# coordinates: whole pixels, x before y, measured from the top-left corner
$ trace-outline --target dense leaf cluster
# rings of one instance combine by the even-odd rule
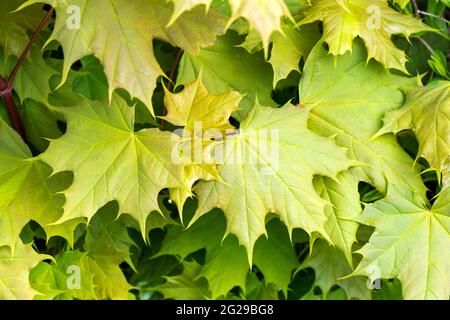
[[[0,0],[0,295],[0,299],[446,299],[450,297],[450,143],[449,0],[361,0]],[[270,147],[266,154],[259,149],[262,144]],[[217,136],[207,136],[213,129]]]

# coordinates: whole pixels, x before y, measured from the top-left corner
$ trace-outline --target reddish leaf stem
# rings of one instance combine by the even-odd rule
[[[8,79],[6,82],[0,78],[0,95],[3,99],[6,105],[8,113],[14,128],[25,141],[25,133],[24,128],[22,124],[21,118],[16,105],[13,98],[12,93],[14,81],[20,68],[24,62],[38,36],[41,32],[54,12],[54,8],[51,8],[44,17],[39,25],[33,34],[15,66]]]

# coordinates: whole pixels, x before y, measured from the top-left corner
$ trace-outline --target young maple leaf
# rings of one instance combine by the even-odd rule
[[[5,58],[12,55],[19,57],[29,41],[29,32],[34,31],[41,21],[46,12],[42,10],[42,6],[36,5],[25,9],[19,12],[12,12],[16,9],[24,2],[21,0],[0,1],[0,46],[3,50]]]
[[[258,33],[262,41],[266,56],[268,55],[270,40],[271,35],[276,31],[282,32],[281,21],[282,17],[287,17],[293,20],[290,12],[284,0],[227,0],[231,8],[231,17],[229,20],[229,24],[241,17],[247,20],[250,26],[250,29]],[[175,21],[184,12],[190,10],[196,6],[200,5],[204,5],[209,8],[213,0],[171,0],[174,5],[174,12],[171,21]]]
[[[389,111],[384,118],[384,125],[377,134],[378,136],[388,132],[392,132],[397,133],[403,130],[412,129],[416,134],[419,144],[419,148],[417,156],[425,158],[429,163],[432,169],[436,169],[439,180],[442,172],[445,174],[446,163],[450,161],[450,81],[436,81],[424,87],[415,88],[408,91],[405,104],[399,109]]]
[[[93,54],[102,62],[108,80],[110,99],[115,88],[124,88],[133,96],[144,102],[153,114],[152,95],[156,85],[156,80],[163,73],[154,55],[152,41],[157,38],[174,44],[189,52],[197,53],[200,47],[212,44],[218,34],[224,33],[227,22],[226,17],[216,11],[210,11],[207,16],[202,12],[196,10],[186,13],[170,26],[168,26],[172,12],[171,5],[164,0],[157,0],[147,1],[143,0],[135,1],[130,5],[129,1],[121,0],[114,2],[107,0],[90,1],[86,0],[63,1],[51,0],[28,0],[21,9],[35,3],[46,3],[55,8],[57,15],[54,31],[48,42],[55,40],[61,43],[64,53],[64,61],[62,83],[66,81],[68,74],[73,63],[85,56]]]
[[[447,188],[440,193],[431,207],[424,193],[413,192],[402,187],[390,184],[387,196],[383,199],[373,204],[367,204],[363,214],[357,220],[362,223],[375,227],[375,231],[367,244],[358,252],[364,256],[353,275],[367,275],[373,280],[380,278],[391,278],[398,277],[402,283],[403,295],[404,299],[438,299],[447,300],[450,294],[450,275],[448,271],[450,267],[450,188]]]
[[[289,104],[279,109],[275,109],[256,105],[245,121],[241,123],[239,133],[220,141],[211,148],[211,153],[220,154],[224,156],[218,170],[222,181],[201,182],[193,188],[199,199],[198,209],[191,223],[215,207],[220,207],[225,213],[227,220],[227,233],[234,233],[247,250],[250,262],[252,258],[254,244],[261,234],[265,234],[265,216],[271,212],[278,214],[291,233],[294,228],[302,228],[311,233],[315,231],[321,233],[324,237],[329,238],[324,228],[326,217],[324,211],[326,202],[315,192],[312,179],[315,174],[335,178],[339,172],[347,169],[354,164],[346,156],[346,151],[336,146],[331,139],[318,136],[307,128],[307,124],[310,108],[299,109]]]
[[[23,227],[32,219],[37,222],[46,229],[46,226],[54,222],[61,216],[64,199],[61,195],[55,195],[54,184],[50,183],[48,179],[51,173],[51,168],[37,158],[32,158],[31,152],[16,132],[7,125],[0,116],[0,231],[0,246],[10,246],[14,255],[14,250],[17,244],[20,240],[19,236]],[[65,236],[68,234],[64,233],[60,236]]]
[[[31,300],[38,292],[31,287],[29,280],[29,271],[41,261],[52,257],[45,255],[40,255],[29,245],[24,245],[18,242],[13,251],[9,246],[0,246],[0,300]],[[14,256],[11,252],[14,251]]]
[[[144,235],[147,216],[154,210],[159,211],[157,196],[163,188],[186,188],[183,173],[183,167],[174,163],[172,153],[177,144],[172,133],[153,128],[134,132],[135,109],[128,106],[122,98],[114,93],[111,104],[88,101],[84,101],[77,106],[55,109],[64,115],[68,123],[67,133],[60,138],[52,141],[47,151],[39,157],[52,166],[55,172],[70,171],[74,172],[74,182],[64,193],[66,200],[64,207],[64,214],[60,222],[79,217],[91,218],[97,210],[112,200],[117,200],[120,207],[120,213],[128,213],[138,221]]]
[[[407,37],[415,33],[430,31],[436,31],[432,28],[427,26],[417,19],[400,13],[388,6],[388,0],[312,0],[312,7],[308,9],[304,12],[305,17],[300,23],[300,25],[308,24],[317,21],[323,21],[324,27],[324,40],[329,46],[329,51],[334,55],[342,55],[351,50],[353,41],[358,36],[363,39],[368,51],[368,60],[373,58],[381,63],[387,68],[394,68],[402,71],[408,73],[405,66],[407,60],[405,52],[399,49],[392,43],[391,39],[392,35],[401,34]]]
[[[162,118],[175,125],[183,127],[185,131],[182,145],[186,146],[191,150],[184,167],[184,175],[186,180],[186,184],[190,187],[199,179],[210,180],[218,177],[216,165],[201,163],[195,159],[196,147],[202,158],[202,151],[197,148],[195,141],[200,142],[200,147],[205,149],[210,142],[204,135],[210,130],[220,131],[224,135],[227,129],[234,129],[229,120],[232,113],[237,110],[243,95],[233,91],[230,91],[221,95],[215,95],[209,94],[202,82],[200,74],[197,80],[190,84],[185,86],[184,90],[176,94],[172,93],[165,88],[165,95],[164,100],[167,111],[167,115]],[[181,212],[185,202],[188,197],[192,196],[191,190],[176,188],[178,189],[171,189],[171,198],[176,202]]]

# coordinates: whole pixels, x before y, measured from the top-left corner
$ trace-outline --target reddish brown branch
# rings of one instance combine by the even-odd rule
[[[25,139],[25,132],[22,123],[20,115],[18,111],[12,95],[12,92],[7,92],[5,91],[2,95],[3,100],[5,104],[12,124],[17,133],[21,136],[24,141]],[[0,77],[0,90],[4,90],[6,88],[6,84],[4,80]]]
[[[177,53],[176,57],[172,66],[171,72],[170,72],[167,85],[167,89],[171,92],[174,88],[175,80],[175,75],[178,69],[179,64],[182,56],[184,52],[183,49],[179,49]],[[161,118],[160,123],[160,127],[163,129],[165,125],[165,120]],[[163,115],[167,115],[167,109],[165,105],[164,106]]]
[[[167,86],[170,91],[172,91],[174,86],[175,78],[175,74],[178,69],[179,64],[182,56],[184,52],[182,49],[179,49],[176,56],[175,60],[173,64],[172,69],[169,75],[169,81]]]
[[[8,79],[6,83],[0,76],[0,95],[3,99],[6,105],[8,113],[14,128],[25,141],[25,133],[24,128],[22,124],[21,118],[13,98],[12,93],[14,81],[20,68],[24,62],[38,36],[46,25],[53,13],[54,9],[52,7],[44,17],[39,25],[33,34],[15,66]]]

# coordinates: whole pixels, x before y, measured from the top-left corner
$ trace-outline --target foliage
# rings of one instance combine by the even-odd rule
[[[392,0],[113,0],[0,0],[0,276],[0,299],[355,299],[448,299],[450,295],[450,143],[449,1],[439,0],[422,1]]]

